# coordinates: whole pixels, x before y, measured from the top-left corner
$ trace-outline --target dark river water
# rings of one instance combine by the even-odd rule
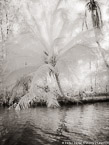
[[[40,108],[34,108],[26,110],[20,111],[9,110],[0,108],[0,145],[51,145],[72,144],[94,144],[92,143],[101,144],[109,144],[109,103],[97,103],[95,104],[90,104],[78,106],[66,107],[56,109],[44,108],[38,107]]]

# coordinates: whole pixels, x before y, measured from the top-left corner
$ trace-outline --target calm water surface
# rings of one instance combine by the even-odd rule
[[[63,141],[69,141],[71,144],[71,141],[81,142],[86,141],[93,142],[97,141],[102,142],[108,141],[109,143],[109,103],[95,103],[97,104],[93,104],[80,106],[67,107],[55,109],[39,108],[35,108],[16,112],[15,110],[0,109],[0,145],[61,145]]]

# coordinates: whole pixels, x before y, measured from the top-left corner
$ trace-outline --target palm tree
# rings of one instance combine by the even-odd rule
[[[35,99],[36,99],[37,94],[34,93],[34,88],[37,81],[39,77],[39,74],[45,74],[46,71],[48,71],[50,75],[54,76],[55,81],[56,81],[62,98],[67,99],[69,100],[66,96],[62,87],[60,79],[60,75],[58,67],[58,63],[64,54],[71,50],[72,49],[77,45],[89,40],[91,39],[86,36],[91,33],[92,33],[92,30],[87,30],[83,32],[81,32],[75,36],[71,35],[74,31],[73,26],[81,21],[79,15],[76,20],[77,21],[72,22],[69,18],[69,14],[67,9],[61,7],[63,0],[48,0],[45,2],[40,0],[35,6],[36,6],[35,12],[36,14],[34,16],[34,11],[32,11],[32,6],[30,6],[30,4],[25,5],[25,10],[23,13],[23,17],[25,22],[35,37],[37,39],[35,40],[40,42],[44,49],[43,52],[44,58],[43,65],[41,65],[34,75],[30,90],[29,89],[29,94],[28,94],[21,98],[21,99],[16,108],[19,109],[21,105],[21,108],[29,107],[31,102]],[[54,105],[52,104],[48,106],[59,106],[59,105],[54,98],[55,97],[52,97],[55,101]],[[49,93],[49,98],[54,94]],[[84,39],[83,35],[84,36],[86,37]],[[72,100],[74,99],[69,98]]]
[[[94,31],[97,45],[98,45],[98,48],[100,53],[107,68],[109,69],[109,65],[106,60],[105,55],[102,48],[100,44],[100,38],[103,34],[102,33],[102,29],[101,31],[103,24],[101,10],[101,9],[98,2],[94,0],[89,0],[91,1],[87,3],[85,7],[86,7],[85,12],[85,17],[83,23],[83,27],[85,23],[87,30],[88,28],[87,19],[86,21],[87,17],[87,12],[89,11],[91,13],[91,17]]]

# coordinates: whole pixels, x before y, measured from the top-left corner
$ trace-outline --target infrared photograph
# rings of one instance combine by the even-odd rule
[[[109,0],[0,0],[0,145],[109,145]]]

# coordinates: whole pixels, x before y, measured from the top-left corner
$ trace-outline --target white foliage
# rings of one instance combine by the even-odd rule
[[[47,95],[47,103],[46,101],[47,107],[55,108],[60,106],[57,100],[56,96],[54,96],[52,92],[49,92]]]

